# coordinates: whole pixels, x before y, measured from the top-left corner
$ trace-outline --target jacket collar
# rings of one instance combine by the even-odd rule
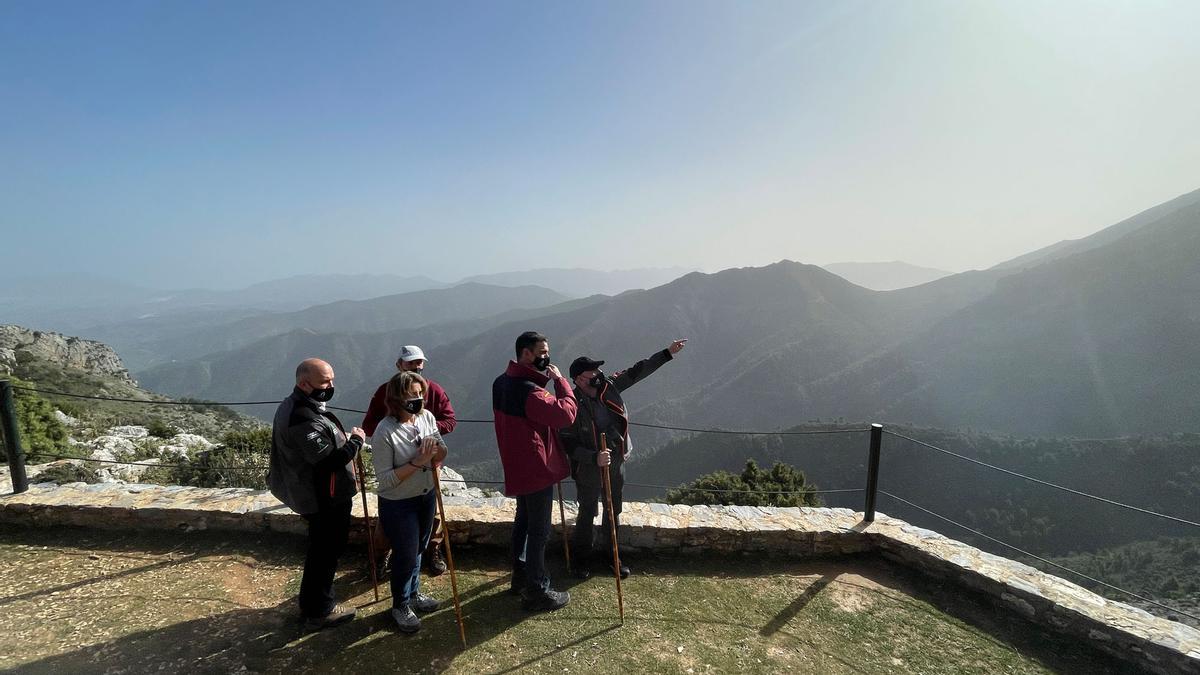
[[[320,411],[316,402],[311,399],[308,394],[296,387],[294,387],[291,397],[294,400],[295,404],[308,408],[315,412],[319,413]]]
[[[531,381],[539,386],[544,387],[550,382],[550,378],[546,375],[528,366],[519,363],[511,359],[505,373],[508,376]]]

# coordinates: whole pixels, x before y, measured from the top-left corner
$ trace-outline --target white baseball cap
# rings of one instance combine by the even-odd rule
[[[420,347],[413,345],[405,345],[400,351],[399,360],[405,362],[409,362],[417,360],[426,360],[426,357]]]

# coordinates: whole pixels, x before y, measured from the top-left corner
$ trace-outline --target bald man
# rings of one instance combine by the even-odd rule
[[[334,372],[329,363],[319,359],[306,359],[296,368],[296,384],[290,396],[282,401],[273,419],[272,448],[268,482],[271,493],[291,509],[304,517],[308,524],[308,545],[299,596],[299,605],[306,630],[313,631],[347,622],[355,617],[355,608],[335,603],[333,583],[339,557],[346,545],[351,521],[352,500],[356,493],[356,483],[351,462],[364,444],[365,432],[354,426],[348,437],[341,422],[325,406],[334,394]]]

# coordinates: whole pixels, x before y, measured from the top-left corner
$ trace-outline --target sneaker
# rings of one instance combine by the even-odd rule
[[[400,607],[391,609],[391,615],[396,622],[399,630],[405,633],[416,633],[420,628],[421,622],[409,604],[405,604]]]
[[[318,631],[322,629],[339,625],[350,621],[354,619],[356,615],[356,610],[353,606],[335,605],[332,611],[323,617],[307,617],[304,621],[304,631],[309,632]]]
[[[439,601],[425,594],[418,593],[415,597],[411,598],[409,605],[417,612],[426,613],[436,611],[440,605]]]
[[[447,566],[441,555],[441,546],[435,543],[431,542],[424,557],[424,563],[426,574],[431,577],[436,577],[444,574],[447,570]]]
[[[570,600],[569,592],[549,590],[529,589],[522,594],[522,605],[525,610],[532,611],[551,611],[559,609],[567,605]]]

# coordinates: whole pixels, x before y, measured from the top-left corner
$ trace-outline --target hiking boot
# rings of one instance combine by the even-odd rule
[[[323,617],[307,617],[304,621],[304,631],[309,632],[318,631],[322,629],[339,625],[350,621],[354,619],[356,615],[356,610],[353,606],[335,605],[332,611]]]
[[[440,605],[439,601],[425,594],[418,593],[411,599],[409,603],[414,611],[422,613],[429,613],[437,610]]]
[[[421,622],[414,612],[411,606],[407,603],[391,610],[391,615],[396,622],[399,630],[405,633],[416,633],[420,628]]]
[[[528,589],[522,595],[522,605],[525,610],[537,612],[542,611],[551,611],[559,609],[567,605],[570,599],[569,592],[561,591],[533,589]]]
[[[431,577],[436,577],[444,574],[447,570],[447,566],[441,554],[441,546],[434,542],[431,542],[423,559],[426,574]]]

